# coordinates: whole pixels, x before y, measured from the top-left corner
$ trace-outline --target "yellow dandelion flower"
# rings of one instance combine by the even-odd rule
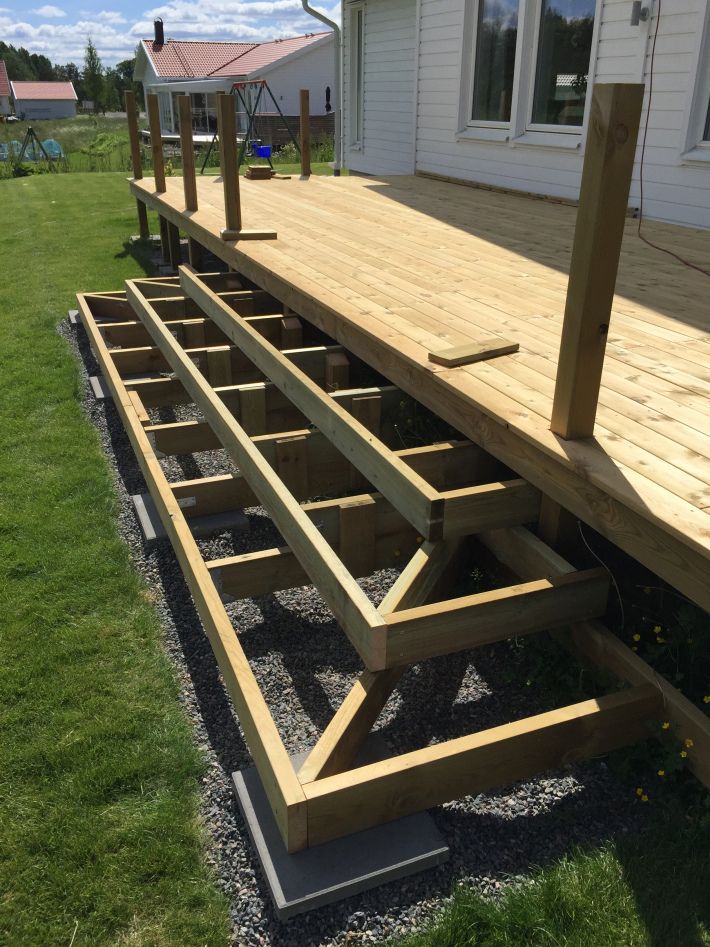
[[[710,704],[710,695],[705,695],[703,698],[703,702],[706,704]]]
[[[658,635],[662,633],[662,628],[660,625],[656,625],[653,630],[656,635]]]
[[[688,748],[692,748],[694,745],[694,741],[690,738],[686,738],[684,742],[685,747]]]
[[[661,726],[663,730],[668,730],[670,727],[670,722],[666,721],[664,721]]]
[[[658,636],[657,639],[657,643],[665,643],[666,641],[666,639],[660,636]]]
[[[687,758],[688,754],[686,750],[681,750],[679,755],[680,755],[681,758]]]
[[[643,794],[641,797],[641,801],[645,803],[649,801],[649,798],[647,794]]]
[[[637,796],[641,797],[643,794],[643,789],[640,787],[638,787],[635,791]]]
[[[663,769],[659,769],[657,773],[658,776],[660,777],[664,777],[665,775],[665,770]]]
[[[641,638],[641,635],[637,633],[632,636],[634,641],[638,642]]]

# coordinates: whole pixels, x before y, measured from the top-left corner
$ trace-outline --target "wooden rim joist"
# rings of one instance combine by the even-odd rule
[[[383,412],[406,396],[393,386],[374,383],[351,388],[348,354],[260,290],[242,286],[236,273],[200,275],[183,266],[177,279],[127,281],[125,293],[78,295],[84,326],[200,615],[287,849],[291,853],[364,828],[647,738],[653,721],[668,719],[679,737],[694,740],[691,768],[710,786],[710,724],[704,715],[597,621],[606,608],[608,577],[603,569],[576,570],[527,528],[539,518],[540,493],[468,440],[400,450],[390,449],[380,435]],[[421,660],[552,628],[567,647],[624,683],[615,693],[352,769],[363,742],[407,666]],[[364,671],[296,774],[223,602],[313,583],[363,661]],[[191,518],[258,505],[266,509],[284,540],[285,546],[206,562],[191,531]],[[484,546],[515,583],[481,593],[448,598],[446,592],[469,537]],[[238,472],[175,483],[168,482],[159,457],[224,448]],[[374,606],[355,579],[407,562],[379,607]],[[194,403],[202,418],[185,422],[153,423],[152,407]]]

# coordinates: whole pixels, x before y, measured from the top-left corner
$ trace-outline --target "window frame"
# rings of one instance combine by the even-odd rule
[[[536,123],[532,121],[543,0],[519,0],[517,33],[510,119],[509,123],[472,119],[475,75],[475,64],[479,9],[483,0],[468,0],[465,20],[464,67],[462,74],[462,91],[458,138],[479,140],[504,141],[512,145],[520,144],[541,145],[565,148],[579,148],[587,127],[592,95],[586,94],[581,125],[559,125]],[[602,0],[594,0],[594,23],[591,45],[587,88],[589,93],[593,87],[598,47]]]
[[[699,39],[695,59],[695,79],[693,91],[686,109],[686,140],[680,159],[685,162],[710,162],[710,4],[706,10],[704,23],[699,33]],[[707,129],[708,137],[704,137]]]
[[[349,100],[348,104],[349,116],[348,128],[349,148],[356,151],[361,151],[363,147],[364,133],[364,103],[366,12],[364,0],[358,0],[348,4],[349,24]],[[360,66],[360,80],[359,88],[357,79],[358,65]],[[359,46],[357,43],[358,32],[360,32],[360,39]],[[358,29],[357,22],[360,17],[360,26]]]

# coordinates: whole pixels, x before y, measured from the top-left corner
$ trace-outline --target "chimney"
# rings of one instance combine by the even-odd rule
[[[163,22],[162,18],[159,17],[154,20],[154,46],[160,46],[164,45],[164,33]]]

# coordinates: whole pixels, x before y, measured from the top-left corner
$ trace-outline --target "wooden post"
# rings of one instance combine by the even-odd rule
[[[300,136],[301,158],[301,172],[302,176],[307,177],[311,175],[310,136],[310,116],[309,93],[309,89],[300,89]]]
[[[139,180],[143,178],[141,159],[138,124],[136,110],[135,93],[126,89],[124,96],[124,102],[126,111],[132,162],[133,176],[135,180]]]
[[[177,271],[182,261],[180,241],[180,235],[179,228],[171,222],[167,221],[168,244],[169,250],[169,258],[172,269]]]
[[[188,255],[190,265],[198,272],[202,270],[203,266],[203,248],[201,244],[192,237],[188,235]]]
[[[139,180],[143,177],[135,95],[132,91],[126,90],[124,97],[131,151],[132,168],[134,180]],[[139,226],[140,239],[148,239],[150,235],[146,205],[136,198],[136,203]]]
[[[576,225],[552,412],[551,430],[566,439],[591,437],[593,433],[606,344],[625,220],[644,90],[643,84],[614,84],[594,85]]]
[[[161,245],[161,254],[163,263],[168,263],[170,260],[170,239],[167,219],[163,215],[159,214],[158,216],[159,224],[159,229]]]
[[[166,191],[162,143],[158,97],[155,93],[147,95],[149,124],[154,170],[155,189],[158,194]]]
[[[194,148],[193,144],[191,99],[189,94],[179,97],[179,114],[181,147],[183,170],[183,180],[186,210],[195,212],[198,208]]]
[[[237,157],[236,128],[234,105],[234,98],[230,95],[221,95],[217,97],[218,111],[218,132],[220,145],[222,174],[224,193],[226,227],[221,233],[223,239],[235,239],[242,229],[242,224]]]

